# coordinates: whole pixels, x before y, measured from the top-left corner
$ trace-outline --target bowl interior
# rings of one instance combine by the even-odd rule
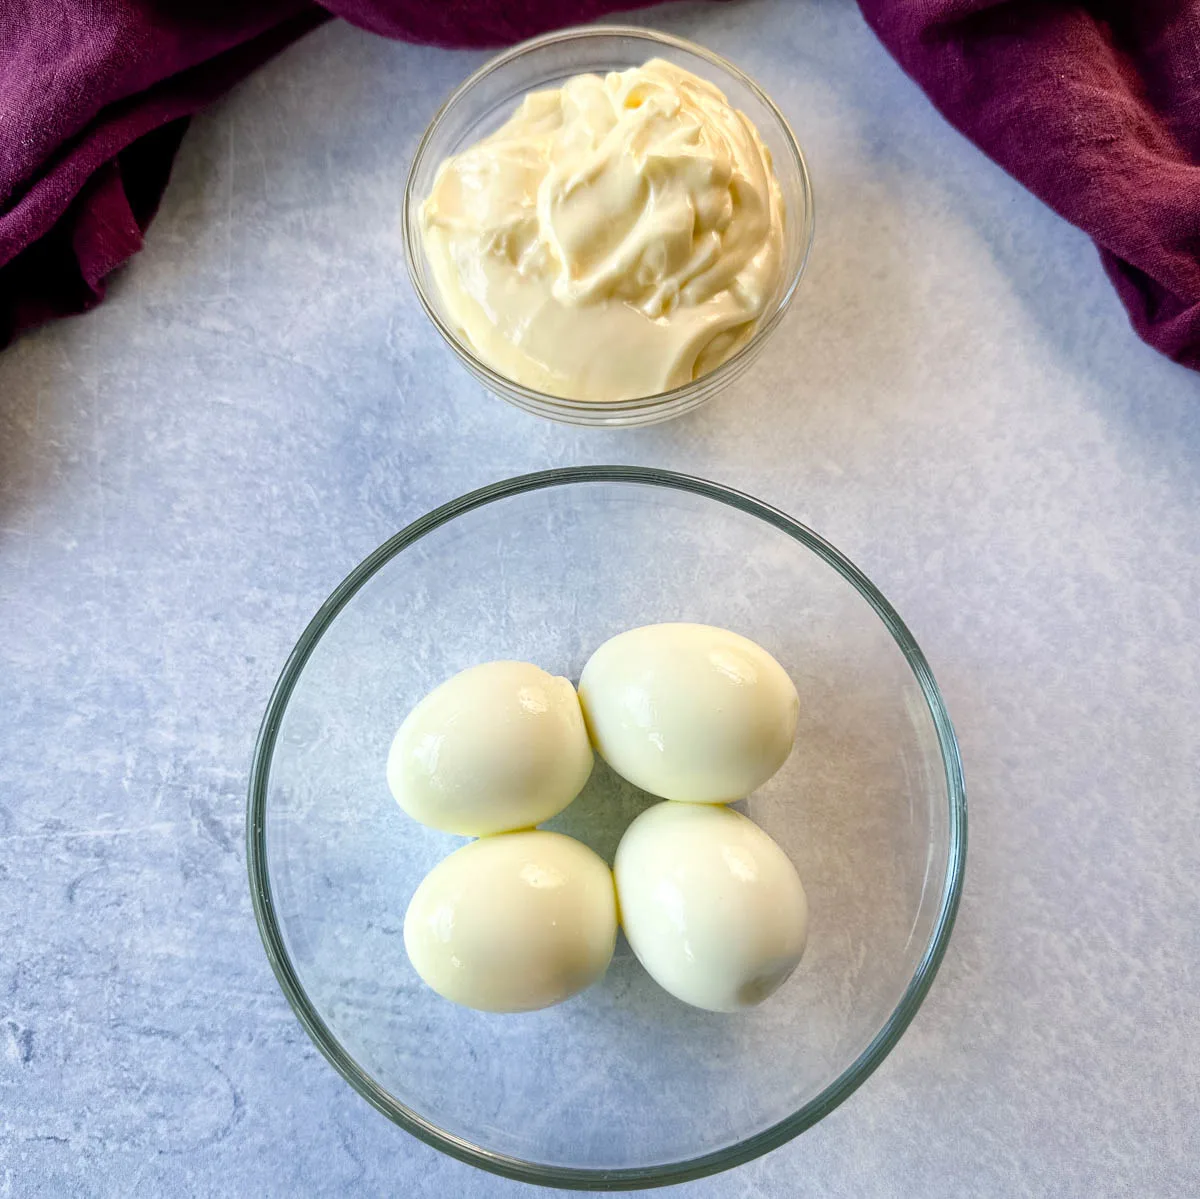
[[[457,91],[436,116],[415,154],[405,193],[404,230],[409,269],[421,301],[442,334],[467,367],[494,393],[530,411],[573,423],[596,424],[646,423],[682,413],[711,397],[719,387],[731,381],[757,356],[764,338],[791,297],[804,267],[812,237],[812,198],[804,160],[786,121],[756,85],[737,69],[699,46],[650,30],[600,26],[554,33],[519,47],[491,61]],[[420,229],[420,207],[431,190],[438,167],[447,158],[494,131],[510,117],[520,99],[530,91],[558,86],[577,73],[603,73],[639,66],[654,56],[664,58],[710,80],[754,123],[772,156],[787,210],[781,277],[752,338],[722,366],[688,385],[656,396],[608,403],[571,400],[530,391],[494,373],[479,361],[442,301],[423,250]]]
[[[940,706],[914,645],[907,656],[868,598],[790,526],[777,528],[771,513],[700,483],[694,491],[631,469],[628,477],[588,478],[589,471],[559,472],[555,485],[510,491],[449,518],[405,545],[402,534],[360,569],[367,579],[340,609],[323,612],[320,638],[288,666],[268,725],[256,840],[266,922],[275,924],[293,1001],[323,1047],[358,1088],[401,1123],[480,1163],[546,1181],[602,1182],[570,1172],[644,1171],[647,1183],[709,1154],[708,1170],[784,1121],[796,1132],[859,1081],[881,1055],[877,1039],[904,1026],[936,962],[956,901],[961,848],[951,733],[934,722]],[[422,985],[406,958],[401,933],[406,904],[425,873],[463,840],[428,829],[407,818],[389,796],[383,772],[390,740],[404,715],[430,688],[469,664],[504,657],[526,659],[574,679],[600,642],[625,628],[668,619],[727,625],[763,644],[785,665],[803,698],[797,746],[781,773],[741,805],[795,861],[810,899],[810,942],[793,979],[762,1006],[737,1016],[691,1010],[658,989],[621,940],[605,980],[559,1008],[498,1017],[457,1008]],[[652,801],[599,764],[584,794],[549,826],[579,837],[609,860],[628,821]]]

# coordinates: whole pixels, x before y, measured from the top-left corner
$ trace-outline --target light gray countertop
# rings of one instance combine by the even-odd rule
[[[795,1142],[737,1171],[678,1189],[687,1196],[1186,1196],[1200,1192],[1200,637],[1200,380],[1136,341],[1089,245],[946,126],[875,41],[849,0],[757,1],[658,9],[638,18],[701,41],[749,70],[780,103],[809,155],[818,201],[816,248],[798,304],[760,361],[725,397],[690,417],[645,431],[576,431],[527,416],[482,393],[427,325],[403,273],[397,218],[407,159],[437,103],[482,57],[392,44],[336,23],[315,32],[193,124],[147,246],[96,312],[23,338],[0,362],[0,1195],[296,1195],[515,1196],[527,1190],[438,1156],[375,1113],[327,1066],[294,1019],[268,967],[251,914],[242,843],[247,764],[269,690],[299,631],[342,576],[380,542],[431,507],[485,482],[554,464],[620,462],[663,465],[739,486],[811,524],[863,567],[907,619],[939,678],[963,745],[972,820],[966,890],[955,935],[930,997],[893,1054],[851,1101]]]

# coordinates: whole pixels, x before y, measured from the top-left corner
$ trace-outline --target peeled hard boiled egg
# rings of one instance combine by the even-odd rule
[[[618,846],[614,867],[622,925],[633,951],[646,970],[665,990],[686,1003],[711,1011],[729,1012],[755,1005],[773,993],[790,975],[803,955],[807,936],[807,900],[798,874],[784,851],[758,826],[738,812],[717,804],[660,803],[646,810],[631,823]]]
[[[392,795],[409,815],[434,828],[462,835],[479,836],[532,827],[549,819],[566,807],[584,787],[592,771],[593,757],[576,692],[569,680],[551,675],[533,664],[498,660],[464,670],[436,688],[413,709],[398,730],[388,758],[387,776]]]
[[[611,638],[595,651],[582,672],[578,691],[593,745],[615,772],[652,794],[674,800],[720,804],[745,797],[777,771],[792,750],[799,710],[797,691],[785,671],[763,648],[736,633],[706,625],[675,623],[639,627]]]
[[[404,942],[410,961],[423,980],[443,997],[471,1008],[495,1012],[530,1011],[562,1002],[602,977],[613,954],[617,927],[616,901],[611,871],[602,859],[582,843],[559,833],[534,830],[484,838],[467,844],[442,861],[423,880],[409,904],[404,923]]]

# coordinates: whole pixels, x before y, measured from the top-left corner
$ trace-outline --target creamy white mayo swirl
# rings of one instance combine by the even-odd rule
[[[749,337],[777,287],[782,260],[784,205],[769,153],[752,124],[710,83],[659,58],[633,70],[571,78],[559,89],[530,93],[501,129],[442,164],[420,214],[425,250],[451,323],[487,366],[519,384],[565,398],[607,401],[650,395],[685,383],[719,366]]]

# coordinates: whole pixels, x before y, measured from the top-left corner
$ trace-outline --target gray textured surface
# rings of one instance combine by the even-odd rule
[[[648,431],[597,433],[556,428],[486,398],[430,333],[403,277],[395,221],[406,158],[438,100],[479,58],[392,45],[338,26],[319,30],[194,126],[147,248],[98,312],[23,339],[0,364],[0,1195],[515,1195],[524,1190],[440,1158],[378,1117],[322,1061],[290,1014],[264,959],[250,913],[241,844],[245,777],[255,729],[275,674],[304,622],[350,566],[412,517],[473,485],[549,464],[611,460],[662,464],[735,483],[811,522],[863,566],[906,617],[937,671],[963,741],[973,817],[968,882],[957,933],[929,1001],[891,1058],[849,1103],[795,1143],[734,1173],[681,1188],[689,1196],[1193,1195],[1200,1187],[1194,1140],[1200,1085],[1199,787],[1200,381],[1135,341],[1088,245],[948,130],[876,45],[848,2],[761,3],[661,10],[647,19],[703,41],[749,68],[784,107],[808,152],[818,194],[818,240],[802,301],[762,360],[731,394],[693,417]]]

